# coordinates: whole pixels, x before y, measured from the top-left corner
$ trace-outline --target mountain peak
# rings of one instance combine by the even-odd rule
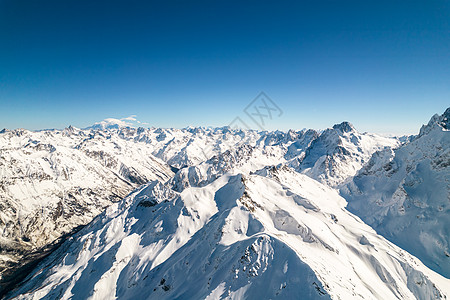
[[[420,130],[419,135],[416,137],[420,137],[426,134],[427,134],[435,128],[439,128],[440,131],[442,127],[445,131],[450,129],[450,107],[445,110],[445,112],[441,115],[437,114],[433,115],[427,125],[423,125]]]
[[[345,121],[339,124],[335,124],[333,127],[333,129],[342,131],[344,133],[353,131],[357,131],[356,130],[352,124],[349,122]]]
[[[450,128],[450,107],[446,109],[446,110],[441,117],[440,124],[443,128],[449,130]]]

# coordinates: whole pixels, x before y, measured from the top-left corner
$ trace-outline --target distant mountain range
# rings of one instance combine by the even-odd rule
[[[190,299],[274,299],[356,298],[371,299],[437,299],[450,297],[450,185],[449,108],[441,115],[436,115],[413,137],[389,138],[367,133],[360,133],[347,121],[320,132],[315,130],[267,131],[239,130],[227,128],[187,128],[183,129],[133,128],[110,118],[83,130],[72,127],[61,130],[27,131],[22,129],[0,132],[0,288],[5,298],[30,299],[110,299],[175,298]]]

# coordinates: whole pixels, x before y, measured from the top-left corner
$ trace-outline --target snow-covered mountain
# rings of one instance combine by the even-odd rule
[[[359,216],[381,234],[404,249],[421,259],[427,266],[450,279],[450,107],[441,115],[436,115],[432,117],[428,124],[422,127],[419,134],[408,143],[397,149],[388,149],[375,153],[369,162],[350,183],[341,190],[342,194],[349,202],[348,209]]]
[[[449,295],[449,281],[425,267],[419,260],[396,246],[400,245],[422,259],[421,255],[385,235],[391,242],[381,237],[355,215],[379,229],[364,218],[379,212],[368,204],[365,210],[355,209],[354,202],[364,209],[364,194],[356,200],[357,180],[365,171],[375,169],[377,157],[398,151],[415,152],[414,143],[436,129],[423,128],[419,137],[405,140],[358,132],[350,123],[344,122],[326,130],[274,131],[235,130],[228,128],[134,128],[124,121],[108,119],[85,129],[70,128],[35,132],[18,130],[0,132],[0,168],[1,182],[0,199],[1,261],[6,268],[18,272],[16,261],[24,259],[24,255],[48,244],[81,225],[89,222],[108,206],[108,209],[44,260],[10,296],[21,298],[82,298],[134,298],[141,296],[171,298],[276,298],[355,298],[438,299]],[[435,150],[448,161],[448,147],[443,144]],[[436,128],[441,130],[446,119],[435,117]],[[349,201],[350,212],[345,209],[347,202],[339,195],[338,188]],[[445,219],[438,219],[438,224],[445,234]],[[441,173],[447,181],[449,173]]]
[[[425,267],[420,261],[378,235],[375,231],[345,209],[346,201],[334,190],[306,176],[286,167],[279,169],[273,167],[260,170],[251,175],[243,175],[237,167],[203,187],[187,187],[180,193],[157,181],[145,185],[120,202],[112,205],[92,223],[73,237],[36,268],[23,285],[8,296],[20,299],[34,299],[44,297],[48,299],[137,299],[215,299],[219,298],[280,299],[350,299],[436,299],[450,297],[450,281]]]
[[[22,261],[23,255],[46,245],[80,225],[86,224],[112,203],[120,200],[137,187],[151,180],[167,180],[174,174],[165,162],[153,156],[145,144],[136,143],[121,138],[116,134],[100,131],[85,131],[70,127],[63,130],[50,130],[35,132],[24,130],[3,131],[0,136],[0,272]]]
[[[355,175],[368,161],[373,153],[386,147],[396,148],[402,143],[396,138],[389,138],[367,133],[360,133],[347,121],[320,132],[313,130],[290,131],[286,132],[274,131],[276,132],[231,130],[227,128],[194,128],[178,130],[160,129],[146,132],[146,139],[151,140],[155,148],[154,155],[179,168],[190,166],[197,166],[206,160],[229,150],[233,153],[242,146],[250,146],[259,150],[263,157],[270,156],[274,160],[273,164],[285,164],[295,168],[296,170],[330,186],[336,187],[342,184],[349,178]],[[223,161],[222,166],[226,165],[227,161]],[[162,135],[155,136],[155,132]]]
[[[316,139],[310,142],[304,152],[291,160],[290,165],[299,171],[321,182],[333,187],[336,187],[342,184],[350,177],[355,175],[367,162],[373,153],[385,147],[389,147],[394,148],[400,145],[399,140],[367,133],[361,134],[348,122],[343,122],[323,131]]]

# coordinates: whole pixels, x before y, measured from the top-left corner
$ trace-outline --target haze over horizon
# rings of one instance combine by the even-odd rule
[[[48,130],[60,130],[72,126],[80,129],[101,128],[102,123],[105,128],[112,128],[127,127],[136,128],[140,127],[147,128],[164,128],[169,129],[174,128],[183,129],[191,127],[194,128],[216,128],[229,127],[233,129],[249,129],[261,131],[275,131],[281,129],[274,129],[258,128],[258,126],[252,126],[257,128],[253,128],[246,124],[248,123],[238,124],[238,122],[221,126],[201,126],[189,125],[182,127],[156,127],[149,123],[145,122],[139,120],[135,114],[124,118],[107,118],[101,121],[92,123],[85,126],[79,126],[72,124],[62,127],[54,128],[50,128],[30,129],[35,131]],[[386,132],[368,132],[378,134],[382,136],[391,137],[398,137],[410,135],[415,135],[419,133],[420,127],[415,131],[411,131],[411,133],[398,134]],[[323,128],[288,128],[284,131],[293,130],[306,130],[311,129],[319,131],[319,132],[338,124],[349,121],[344,120],[344,121],[333,124]],[[28,129],[21,127],[16,128],[2,128],[7,130],[22,129]],[[351,122],[350,123],[354,126],[356,130],[362,133],[367,131],[358,130],[360,129]],[[426,121],[423,125],[427,125]]]
[[[238,117],[253,129],[282,130],[308,128],[323,129],[348,120],[361,132],[401,134],[415,134],[435,113],[442,114],[449,105],[450,93],[450,4],[446,1],[417,1],[406,3],[399,1],[351,1],[285,2],[281,5],[269,1],[238,3],[181,2],[162,3],[138,1],[14,1],[0,1],[0,128],[24,128],[28,129],[63,128],[70,125],[83,128],[107,118],[119,119],[134,115],[148,127],[226,126]],[[262,90],[282,111],[261,126],[251,120],[245,110]]]

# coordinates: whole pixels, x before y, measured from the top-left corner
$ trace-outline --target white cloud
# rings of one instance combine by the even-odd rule
[[[97,128],[103,128],[101,129],[109,128],[130,127],[136,127],[150,125],[149,123],[138,121],[136,115],[130,115],[130,116],[123,118],[119,119],[113,118],[107,118],[100,122],[95,123],[92,127]]]
[[[125,120],[132,121],[138,121],[136,122],[141,123],[135,118],[138,116],[134,115],[131,115],[125,118],[120,119],[120,120],[125,121]]]

